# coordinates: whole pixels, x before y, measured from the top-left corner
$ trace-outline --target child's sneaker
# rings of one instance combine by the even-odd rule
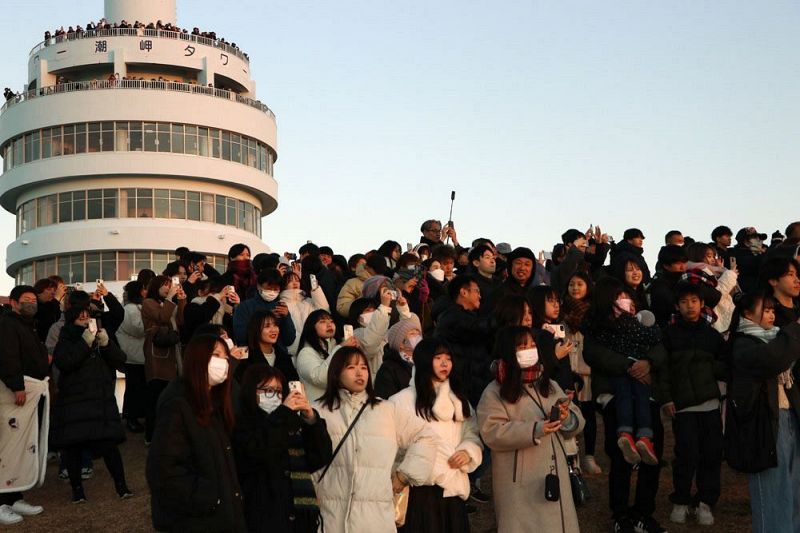
[[[696,512],[696,517],[699,524],[709,526],[714,524],[714,518],[710,508],[707,504],[701,502],[698,506]]]
[[[635,445],[642,462],[648,465],[658,465],[659,461],[656,455],[653,444],[650,438],[646,437],[642,437],[637,440]]]
[[[621,451],[626,462],[633,465],[638,464],[642,460],[638,452],[633,438],[631,434],[626,432],[620,432],[618,435],[617,444]]]
[[[674,523],[681,524],[685,524],[688,514],[689,510],[687,505],[677,505],[677,504],[673,506],[670,516],[670,521]]]

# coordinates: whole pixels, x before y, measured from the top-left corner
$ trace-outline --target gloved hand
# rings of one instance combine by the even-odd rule
[[[104,347],[108,345],[109,339],[109,337],[105,329],[100,329],[97,334],[96,337],[98,341],[100,347]]]
[[[91,331],[87,328],[83,331],[82,337],[83,339],[87,344],[90,348],[93,345],[96,335]]]

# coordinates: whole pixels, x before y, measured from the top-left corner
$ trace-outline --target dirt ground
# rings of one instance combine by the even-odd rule
[[[45,485],[26,494],[27,501],[45,506],[45,512],[40,516],[27,518],[20,524],[5,527],[3,531],[34,532],[126,532],[153,531],[150,520],[149,497],[144,472],[146,452],[141,435],[129,435],[129,440],[121,446],[130,488],[135,492],[135,498],[120,501],[116,496],[111,480],[101,460],[95,462],[95,476],[83,484],[89,501],[81,505],[71,505],[69,484],[57,478],[57,465],[50,462]],[[682,526],[669,523],[668,517],[671,506],[667,499],[671,486],[671,468],[665,467],[662,472],[656,517],[671,533],[698,531],[736,533],[749,531],[751,522],[746,478],[723,465],[721,500],[714,511],[717,524],[706,528],[690,522]],[[608,508],[607,477],[606,473],[588,478],[593,498],[589,504],[579,510],[580,529],[585,533],[606,532],[610,530],[610,514]],[[496,530],[491,503],[479,507],[479,511],[471,516],[473,533],[488,533]],[[666,424],[665,461],[670,462],[672,458],[672,437],[670,425]],[[602,468],[607,469],[607,459],[600,451],[596,457]],[[602,443],[602,425],[598,417],[599,427],[598,443]],[[366,527],[363,533],[370,533]]]

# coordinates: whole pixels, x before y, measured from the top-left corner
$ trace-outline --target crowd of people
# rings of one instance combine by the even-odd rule
[[[222,37],[217,37],[216,32],[202,31],[195,26],[191,31],[168,22],[164,23],[160,20],[146,24],[137,20],[133,24],[125,20],[111,23],[104,18],[97,22],[90,21],[84,29],[81,25],[70,26],[65,30],[63,26],[53,31],[47,30],[44,34],[44,43],[47,47],[52,39],[61,37],[69,39],[77,39],[89,36],[95,36],[97,32],[119,29],[156,30],[187,34],[212,40],[230,47],[240,52],[236,43],[229,43]],[[243,53],[246,59],[248,54]]]
[[[694,242],[677,230],[667,233],[652,269],[644,258],[644,232],[631,227],[617,244],[598,227],[567,230],[551,255],[482,238],[462,247],[452,224],[427,220],[417,245],[387,241],[376,249],[346,258],[309,241],[295,253],[252,255],[244,243],[230,247],[226,272],[215,272],[202,253],[180,248],[163,273],[143,270],[125,286],[121,301],[100,283],[91,295],[54,276],[12,289],[9,310],[0,320],[0,378],[18,406],[26,404],[26,379],[53,378],[49,444],[60,453],[61,478],[69,481],[74,504],[88,501],[81,481],[93,474],[92,458],[102,456],[120,498],[132,498],[118,446],[131,434],[142,434],[148,449],[146,477],[151,497],[153,527],[159,531],[418,532],[468,532],[470,512],[493,499],[498,532],[580,531],[576,508],[587,499],[583,476],[598,474],[596,416],[603,417],[612,531],[653,533],[667,531],[653,516],[657,506],[671,505],[670,521],[711,526],[720,494],[722,461],[747,474],[753,532],[794,532],[800,528],[800,394],[794,384],[800,352],[800,222],[792,223],[767,246],[767,236],[748,226],[735,233],[723,225],[712,230],[710,242]],[[0,523],[13,524],[44,509],[25,501],[22,493],[3,493]],[[675,441],[669,498],[658,497],[664,449],[664,419],[671,423]],[[117,370],[126,374],[122,417],[113,396]],[[630,501],[633,470],[638,471],[633,506]]]

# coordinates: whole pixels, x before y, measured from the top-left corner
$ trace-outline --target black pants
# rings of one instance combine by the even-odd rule
[[[146,426],[145,437],[146,442],[151,442],[155,426],[157,403],[160,395],[170,382],[166,380],[157,379],[148,380],[146,387],[147,395]]]
[[[405,525],[398,529],[398,533],[469,533],[470,529],[465,501],[458,497],[444,497],[442,487],[435,486],[416,486],[410,488],[408,507]]]
[[[712,507],[718,500],[720,495],[720,477],[723,447],[723,440],[721,416],[719,408],[712,411],[677,413],[673,422],[673,429],[675,440],[675,459],[673,463],[673,479],[674,491],[669,497],[674,504],[691,505],[702,502]],[[696,477],[697,492],[695,498],[691,498],[692,480]]]
[[[125,389],[123,407],[123,418],[133,420],[145,417],[147,412],[147,385],[145,377],[144,365],[132,364],[125,364]]]
[[[84,450],[88,450],[94,455],[102,456],[110,474],[116,484],[124,484],[125,480],[124,468],[120,452],[115,442],[106,441],[94,441],[77,445],[73,445],[66,447],[62,450],[62,456],[65,462],[68,473],[71,486],[75,488],[82,486],[81,470],[82,466],[82,458]]]
[[[660,471],[660,465],[647,465],[641,462],[638,466],[638,476],[633,508],[629,507],[630,489],[632,469],[632,465],[626,462],[617,444],[616,430],[617,426],[615,400],[611,400],[602,410],[605,433],[604,448],[611,461],[611,467],[609,473],[609,504],[614,517],[628,516],[651,516],[655,510],[655,501],[658,489],[658,483]],[[653,435],[653,442],[657,456],[661,458],[663,450],[664,435],[658,406],[654,402],[650,402]]]
[[[589,400],[578,403],[585,421],[585,425],[582,433],[584,444],[584,454],[594,456],[596,448],[597,429],[596,414],[596,405],[593,401]]]
[[[23,498],[23,492],[12,492],[10,493],[4,493],[0,494],[0,505],[7,505],[11,506],[12,505]]]

